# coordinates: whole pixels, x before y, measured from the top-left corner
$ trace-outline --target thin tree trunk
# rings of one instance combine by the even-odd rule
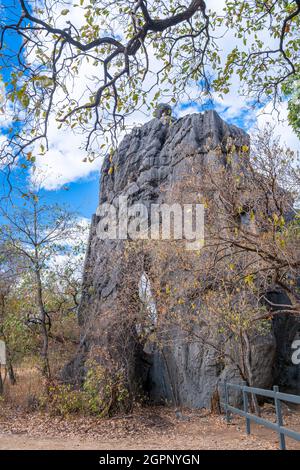
[[[11,384],[14,385],[16,384],[17,380],[16,381],[16,376],[14,371],[12,362],[11,358],[10,349],[7,341],[5,341],[6,343],[6,354],[7,366],[6,366],[8,374],[9,379]]]
[[[17,382],[15,373],[11,361],[9,361],[7,365],[7,369],[10,382],[13,385],[17,384],[15,383]]]
[[[42,373],[47,379],[51,378],[48,354],[49,336],[46,319],[47,318],[43,300],[43,291],[41,277],[40,255],[39,251],[40,243],[39,245],[38,228],[38,222],[37,201],[35,201],[34,206],[34,235],[33,233],[35,251],[34,260],[34,268],[36,277],[37,285],[37,300],[39,311],[39,315],[43,340],[43,344],[41,352],[42,364]]]
[[[243,337],[245,344],[246,348],[244,357],[245,359],[245,365],[247,372],[248,379],[249,385],[251,388],[253,385],[253,377],[251,365],[251,348],[249,338],[247,333],[243,331]],[[257,398],[255,394],[251,394],[251,399],[253,408],[255,412],[259,417],[260,415],[260,409],[258,403]]]
[[[37,298],[39,309],[39,313],[41,325],[43,344],[41,352],[42,364],[42,373],[48,380],[51,376],[49,361],[48,353],[49,343],[49,336],[46,319],[46,313],[43,302],[42,291],[42,285],[39,267],[36,268],[37,288]]]

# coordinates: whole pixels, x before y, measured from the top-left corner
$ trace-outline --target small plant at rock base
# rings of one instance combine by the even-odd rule
[[[47,396],[40,398],[40,406],[49,409],[50,413],[54,415],[65,416],[76,413],[83,413],[87,415],[93,415],[101,417],[110,416],[126,408],[129,400],[129,395],[125,383],[123,371],[112,371],[99,364],[94,360],[90,360],[85,363],[87,369],[85,379],[81,390],[75,389],[69,384],[51,384],[48,388]]]
[[[50,410],[51,414],[63,416],[67,416],[68,414],[77,413],[82,411],[83,402],[82,398],[82,392],[79,390],[72,389],[71,385],[67,384],[54,384],[49,387],[49,394],[45,402],[46,404],[50,404]]]
[[[87,371],[85,381],[83,386],[84,404],[84,410],[90,414],[105,416],[110,415],[122,409],[129,397],[125,384],[123,371],[117,371],[115,372],[109,371],[103,366],[99,364],[94,360],[89,360],[87,363]]]

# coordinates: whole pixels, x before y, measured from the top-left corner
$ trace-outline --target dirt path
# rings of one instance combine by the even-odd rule
[[[84,440],[73,438],[42,438],[44,437],[35,438],[27,436],[11,435],[0,435],[0,450],[7,450],[77,450],[136,450],[140,449],[149,450],[183,450],[187,449],[191,450],[218,449],[276,449],[276,447],[269,442],[262,443],[255,437],[246,438],[242,437],[240,433],[234,436],[231,434],[226,436],[222,435],[212,437],[208,436],[193,437],[186,435],[178,436],[174,438],[163,437],[148,439],[150,438],[143,439],[141,435],[140,440],[124,439],[107,440],[103,439],[95,440]]]
[[[0,416],[0,449],[50,449],[70,449],[123,450],[128,449],[183,450],[192,449],[196,450],[215,449],[278,449],[278,439],[276,434],[262,427],[253,425],[253,434],[246,436],[244,422],[236,416],[228,427],[223,417],[213,416],[204,411],[195,412],[185,411],[181,421],[176,418],[173,410],[161,408],[146,408],[139,410],[132,415],[123,418],[102,420],[80,417],[65,419],[37,413],[26,414],[9,410]],[[298,413],[290,413],[286,418],[286,422],[292,429],[300,429],[300,417]],[[300,443],[291,440],[287,440],[288,449],[300,449]],[[272,409],[268,414],[268,419],[274,418]]]

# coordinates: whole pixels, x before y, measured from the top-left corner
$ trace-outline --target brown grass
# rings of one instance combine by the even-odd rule
[[[12,406],[18,407],[27,410],[33,408],[37,403],[38,399],[42,396],[44,388],[44,383],[40,372],[37,367],[32,365],[33,366],[21,366],[15,369],[17,382],[14,386],[10,383],[8,378],[6,378],[4,389],[4,400]]]

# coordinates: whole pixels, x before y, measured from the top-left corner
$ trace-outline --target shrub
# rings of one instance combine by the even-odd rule
[[[89,415],[94,415],[102,417],[111,415],[120,411],[128,406],[129,400],[129,395],[125,384],[123,371],[112,372],[100,365],[95,361],[91,360],[86,363],[87,369],[85,380],[81,390],[74,389],[71,385],[65,384],[51,384],[48,389],[48,396],[43,398],[43,405],[48,408],[52,414],[64,416],[74,413],[83,412]]]
[[[121,410],[127,403],[129,396],[125,384],[123,371],[118,371],[114,372],[105,368],[95,361],[91,360],[87,362],[87,371],[85,381],[83,387],[84,403],[84,407],[87,412],[91,414],[96,414],[102,416],[106,416]]]
[[[48,392],[48,397],[44,397],[44,402],[46,406],[49,405],[50,411],[53,414],[58,415],[65,416],[72,413],[80,412],[82,409],[82,391],[72,389],[71,385],[63,384],[56,384],[50,386]]]

